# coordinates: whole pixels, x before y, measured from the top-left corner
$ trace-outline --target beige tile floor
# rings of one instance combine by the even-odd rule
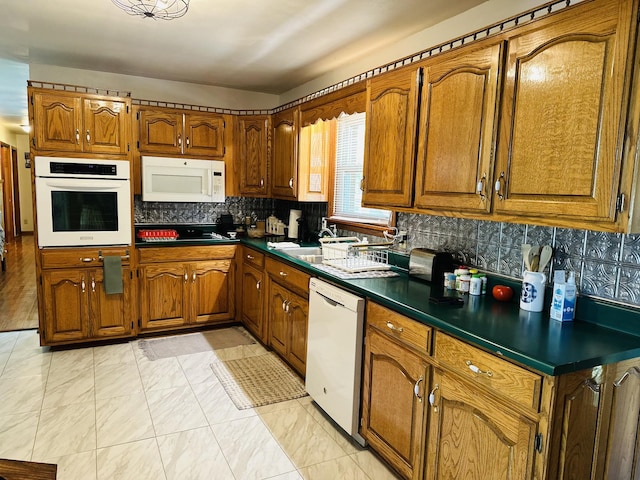
[[[0,333],[0,458],[57,463],[59,480],[173,480],[316,479],[320,480],[359,479],[383,480],[397,478],[368,450],[355,445],[335,427],[308,397],[253,409],[237,410],[209,367],[214,357],[233,358],[261,353],[265,350],[258,344],[150,361],[142,353],[135,341],[110,345],[54,351],[40,347],[36,330]]]

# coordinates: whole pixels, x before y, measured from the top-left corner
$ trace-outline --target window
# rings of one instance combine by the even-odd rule
[[[356,113],[349,115],[341,115],[335,123],[336,127],[335,154],[335,163],[333,189],[333,200],[330,204],[330,217],[335,220],[344,220],[350,222],[389,226],[392,218],[392,212],[387,210],[368,208],[361,206],[362,198],[361,182],[363,174],[365,128],[365,113]]]

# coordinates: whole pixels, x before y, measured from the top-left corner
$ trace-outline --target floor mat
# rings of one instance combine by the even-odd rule
[[[304,382],[275,354],[270,352],[266,354],[225,361],[221,360],[213,363],[211,367],[227,393],[238,409],[246,409],[303,397],[307,395],[304,386]]]
[[[241,345],[247,345],[256,343],[249,333],[242,327],[231,327],[227,328],[161,338],[139,340],[138,343],[140,349],[149,360],[155,360],[189,354],[234,347]]]

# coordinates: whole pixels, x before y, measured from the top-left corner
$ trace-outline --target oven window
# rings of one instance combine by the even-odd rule
[[[86,192],[64,191],[52,191],[51,195],[52,203],[52,223],[54,232],[102,231],[118,231],[117,204],[117,192]]]

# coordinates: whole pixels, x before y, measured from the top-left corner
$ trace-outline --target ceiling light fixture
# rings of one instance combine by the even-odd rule
[[[189,0],[112,0],[113,3],[130,15],[136,15],[156,19],[170,20],[181,17],[186,14],[189,4]]]

